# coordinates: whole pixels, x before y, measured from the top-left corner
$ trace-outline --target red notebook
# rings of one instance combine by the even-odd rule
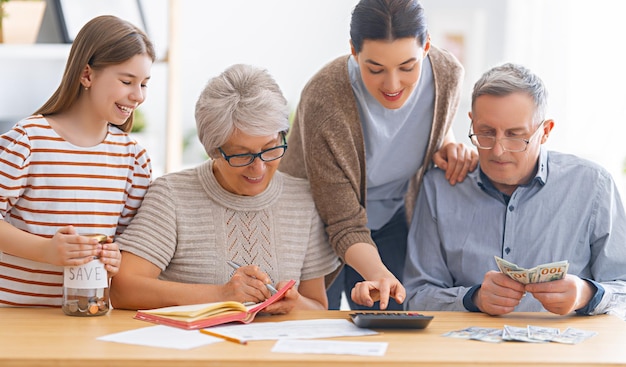
[[[250,323],[258,313],[273,303],[283,298],[285,293],[295,284],[295,280],[291,280],[276,293],[266,300],[260,303],[248,306],[236,301],[229,301],[190,305],[176,306],[145,310],[138,310],[134,318],[154,323],[177,327],[190,330],[204,328],[232,322]]]

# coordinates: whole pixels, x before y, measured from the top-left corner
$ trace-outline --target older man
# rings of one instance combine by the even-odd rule
[[[624,313],[626,309],[626,216],[615,184],[608,172],[592,162],[570,155],[547,150],[542,146],[547,140],[556,122],[546,118],[546,91],[541,79],[521,65],[505,64],[487,71],[473,87],[470,136],[479,153],[479,169],[470,174],[465,181],[454,186],[447,185],[443,170],[431,170],[426,175],[417,202],[410,230],[404,279],[408,297],[404,308],[415,310],[465,310],[500,315],[515,311],[548,311],[563,315],[574,311],[579,314]],[[498,271],[494,255],[528,269],[540,264],[564,260],[569,262],[568,272],[562,279],[539,283],[523,284]]]

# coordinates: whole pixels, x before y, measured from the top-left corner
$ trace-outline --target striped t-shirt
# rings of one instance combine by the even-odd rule
[[[79,233],[99,233],[111,236],[122,232],[135,214],[143,199],[151,180],[151,163],[146,151],[125,133],[110,124],[106,138],[99,144],[91,147],[80,147],[67,142],[56,133],[43,116],[32,116],[17,123],[11,130],[0,136],[0,216],[14,227],[50,239],[61,226],[73,225]],[[0,306],[60,306],[62,302],[63,267],[28,260],[0,252]]]

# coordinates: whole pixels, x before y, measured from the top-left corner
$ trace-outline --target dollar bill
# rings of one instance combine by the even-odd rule
[[[485,342],[496,343],[502,342],[502,336],[503,332],[502,329],[490,328],[476,328],[476,329],[469,339],[472,340],[476,340]]]
[[[507,275],[517,281],[524,284],[546,282],[562,279],[567,273],[569,264],[567,260],[558,261],[556,262],[538,265],[530,269],[527,269],[520,267],[516,264],[512,263],[497,256],[494,256],[497,265],[501,272]]]
[[[475,327],[470,327],[462,329],[450,331],[443,334],[443,336],[462,339],[470,339],[472,335],[481,330],[483,328]]]
[[[464,329],[450,331],[443,334],[443,336],[448,337],[462,339],[480,340],[481,341],[496,343],[502,341],[502,329],[479,327],[472,326]]]
[[[551,341],[560,334],[560,329],[557,328],[528,325],[527,327],[528,335],[531,339],[545,341]]]
[[[567,328],[563,333],[557,328],[529,325],[526,327],[519,327],[508,325],[503,325],[503,329],[490,328],[473,326],[462,329],[447,332],[441,335],[448,337],[471,340],[477,340],[485,342],[498,343],[504,341],[522,342],[537,343],[552,342],[568,344],[577,344],[596,335],[598,332],[572,328]]]
[[[528,328],[518,327],[508,325],[504,325],[502,336],[502,339],[506,341],[518,341],[535,343],[539,343],[544,342],[544,340],[534,339],[530,337],[528,332]]]
[[[597,335],[597,332],[572,328],[567,328],[564,332],[557,335],[551,340],[553,342],[569,344],[577,344],[587,339]]]

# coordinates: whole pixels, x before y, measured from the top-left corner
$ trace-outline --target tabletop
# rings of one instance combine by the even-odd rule
[[[149,323],[133,319],[134,311],[112,310],[106,315],[94,317],[76,317],[64,315],[60,309],[0,308],[0,366],[117,366],[246,366],[360,366],[445,366],[449,365],[462,366],[476,365],[485,366],[591,366],[626,365],[626,322],[611,315],[585,316],[561,316],[548,313],[514,313],[504,316],[494,317],[479,313],[459,312],[422,312],[435,318],[424,330],[380,330],[379,335],[335,338],[337,340],[387,342],[388,346],[385,356],[373,357],[350,355],[299,354],[270,352],[276,341],[252,341],[245,345],[227,342],[216,343],[188,350],[149,347],[96,340],[105,335],[154,325]],[[525,327],[531,325],[554,327],[564,330],[569,327],[598,332],[596,336],[578,344],[505,342],[493,343],[443,337],[443,333],[472,326],[501,328],[505,325]],[[349,319],[349,311],[301,311],[279,316],[257,316],[254,322],[340,318]]]

